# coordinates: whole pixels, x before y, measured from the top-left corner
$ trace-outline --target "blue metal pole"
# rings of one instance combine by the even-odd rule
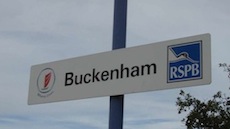
[[[114,17],[113,34],[113,51],[114,49],[125,48],[126,46],[126,30],[127,8],[127,0],[115,0],[114,11]]]
[[[126,46],[126,30],[127,12],[127,0],[115,0],[114,9],[114,17],[113,36],[113,50],[123,48],[127,47]],[[110,96],[110,104],[109,123],[109,129],[122,129],[123,127],[123,115],[124,99],[124,95],[119,95],[115,96]]]

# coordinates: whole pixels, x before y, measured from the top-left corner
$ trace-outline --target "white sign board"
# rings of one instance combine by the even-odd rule
[[[32,66],[30,80],[28,104],[35,104],[71,100],[105,96],[109,96],[140,92],[159,90],[202,85],[211,83],[211,44],[209,33],[201,35],[161,42],[140,46],[122,49],[91,55],[42,64]]]

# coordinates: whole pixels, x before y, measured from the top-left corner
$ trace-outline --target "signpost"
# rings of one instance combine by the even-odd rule
[[[113,36],[113,50],[123,48],[125,48],[126,44],[126,30],[127,12],[127,0],[115,0],[114,9],[114,17]],[[124,95],[120,94],[122,95],[112,96],[110,96],[110,103],[109,122],[109,129],[122,129],[123,127],[123,117],[124,99]]]
[[[203,34],[184,38],[160,42],[129,48],[120,49],[102,53],[53,62],[32,66],[31,72],[28,104],[35,104],[53,102],[71,100],[105,96],[113,96],[131,93],[150,91],[168,89],[191,86],[197,86],[211,83],[211,55],[210,34]]]
[[[176,88],[209,84],[211,83],[211,43],[210,34],[205,34],[183,38],[155,43],[129,48],[125,48],[126,32],[127,4],[127,0],[115,0],[114,17],[113,44],[113,51],[69,59],[58,61],[32,66],[31,70],[28,103],[29,105],[61,101],[81,99],[105,96],[110,96],[110,106],[109,129],[123,129],[123,114],[124,94]]]

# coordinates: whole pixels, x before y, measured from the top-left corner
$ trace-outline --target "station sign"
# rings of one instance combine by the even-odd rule
[[[79,57],[37,65],[31,67],[29,90],[28,104],[37,104],[61,101],[82,99],[96,97],[109,96],[133,93],[151,91],[168,89],[192,86],[206,85],[211,83],[211,43],[210,34],[203,34],[200,35],[177,39],[128,48],[121,49],[80,57]]]

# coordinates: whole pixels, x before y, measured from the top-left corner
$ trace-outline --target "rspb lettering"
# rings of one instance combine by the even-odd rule
[[[202,79],[202,62],[201,58],[202,48],[202,41],[196,41],[194,42],[168,46],[168,83],[175,82],[190,80]]]

